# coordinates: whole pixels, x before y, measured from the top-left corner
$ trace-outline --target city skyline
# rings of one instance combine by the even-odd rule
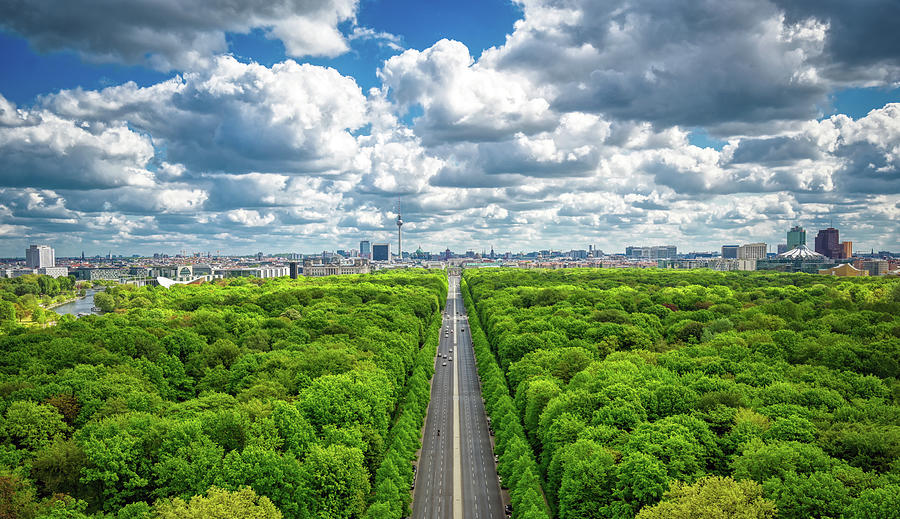
[[[891,21],[900,18],[900,3],[876,0],[862,10],[853,5],[754,0],[727,3],[506,0],[481,1],[325,0],[316,3],[276,2],[193,3],[190,9],[137,0],[122,10],[94,0],[70,4],[56,0],[34,0],[28,13],[0,1],[0,211],[0,257],[18,257],[29,243],[52,243],[59,256],[103,253],[309,251],[352,248],[362,240],[398,245],[397,200],[403,198],[403,249],[456,250],[486,246],[505,251],[587,248],[619,253],[627,246],[677,245],[679,250],[716,251],[724,244],[767,243],[772,253],[794,224],[806,228],[808,241],[833,224],[856,250],[900,250],[900,40]]]
[[[328,244],[323,248],[311,248],[296,247],[285,249],[262,250],[258,247],[241,250],[202,250],[181,248],[168,250],[156,249],[141,253],[131,250],[114,250],[107,247],[107,252],[78,250],[72,253],[56,254],[61,257],[74,258],[84,255],[88,258],[105,257],[110,254],[114,257],[131,257],[135,255],[146,257],[161,254],[172,256],[192,257],[198,254],[202,257],[211,256],[255,256],[262,253],[269,257],[281,254],[292,254],[315,255],[327,251],[355,251],[364,257],[364,251],[358,247],[368,244],[369,249],[376,244],[382,243],[390,245],[391,239],[386,239],[379,242],[370,238],[362,238],[356,243],[351,238],[349,242],[343,241]],[[646,242],[634,239],[606,249],[595,244],[569,243],[554,247],[531,244],[531,247],[497,247],[497,254],[506,253],[516,254],[546,250],[567,252],[574,250],[588,251],[594,248],[606,255],[628,255],[628,249],[635,247],[656,248],[665,246],[663,241]],[[675,244],[681,253],[717,252],[724,247],[748,246],[760,243],[766,244],[768,253],[775,254],[777,249],[787,245],[787,251],[794,247],[783,238],[759,242],[749,241],[737,243],[721,243],[708,249],[693,247],[689,244]],[[480,254],[485,247],[484,243],[470,243],[456,248],[444,245],[425,247],[419,243],[403,249],[403,254],[411,254],[418,249],[437,254],[449,249],[456,253],[474,251]],[[781,233],[791,239],[789,234],[797,229],[803,233],[810,232],[813,240],[818,232],[833,228],[831,221],[825,228],[805,228],[801,225],[795,225]],[[878,246],[866,248],[854,243],[853,250],[866,254],[872,251],[884,251],[896,253],[900,251]],[[22,258],[26,256],[13,254],[1,258]],[[391,233],[377,233],[370,236],[385,236]],[[397,251],[392,248],[391,255],[396,257]],[[493,250],[494,246],[491,244],[487,246]],[[31,246],[33,242],[26,242]]]

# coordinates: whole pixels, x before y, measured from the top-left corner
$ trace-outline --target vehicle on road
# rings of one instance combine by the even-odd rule
[[[446,366],[447,364],[448,363],[444,362],[443,361],[442,366]]]

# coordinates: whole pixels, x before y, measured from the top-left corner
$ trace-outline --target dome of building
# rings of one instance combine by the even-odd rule
[[[816,252],[804,245],[800,245],[795,248],[778,255],[777,258],[783,259],[808,260],[825,259],[825,256]]]

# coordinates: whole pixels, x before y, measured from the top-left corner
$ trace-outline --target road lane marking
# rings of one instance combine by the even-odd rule
[[[462,442],[459,419],[462,411],[461,404],[459,397],[459,386],[461,381],[459,367],[459,360],[453,362],[454,366],[453,370],[455,375],[455,380],[450,380],[453,387],[453,400],[455,407],[455,411],[453,414],[453,442],[454,446],[453,469],[453,519],[463,519],[462,482],[461,453],[462,447]],[[457,345],[457,320],[456,287],[454,284],[453,289],[453,323],[454,345]]]

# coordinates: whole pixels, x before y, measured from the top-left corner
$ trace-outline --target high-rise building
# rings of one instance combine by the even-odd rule
[[[777,245],[777,254],[782,254],[790,250],[791,250],[786,243],[782,243]]]
[[[739,245],[722,245],[721,252],[722,258],[727,259],[736,259],[738,256]]]
[[[360,257],[364,258],[371,259],[371,255],[372,253],[371,248],[371,244],[369,240],[361,240],[359,246],[359,253]]]
[[[55,266],[55,254],[54,249],[47,245],[31,245],[26,251],[26,266],[29,268],[34,268],[51,267]]]
[[[797,247],[801,245],[806,245],[806,231],[800,226],[793,226],[787,233],[787,249],[790,250]]]
[[[753,243],[742,245],[738,248],[737,257],[739,259],[765,259],[767,252],[767,245],[764,243]]]
[[[402,219],[401,210],[399,200],[398,203],[398,212],[397,217],[396,224],[398,228],[398,261],[402,262],[403,258],[402,243],[402,235],[401,228],[404,223]]]
[[[677,255],[677,247],[673,245],[667,245],[665,246],[653,246],[649,247],[627,246],[625,252],[626,257],[638,259],[644,259],[651,260],[675,258]]]
[[[390,248],[390,243],[377,243],[372,245],[372,259],[375,261],[390,261],[391,257]]]
[[[845,241],[840,243],[841,258],[852,258],[853,254],[852,249],[852,241]]]
[[[831,227],[819,231],[815,239],[815,252],[830,258],[835,259],[841,258],[843,251],[840,245],[839,232],[836,228]]]

